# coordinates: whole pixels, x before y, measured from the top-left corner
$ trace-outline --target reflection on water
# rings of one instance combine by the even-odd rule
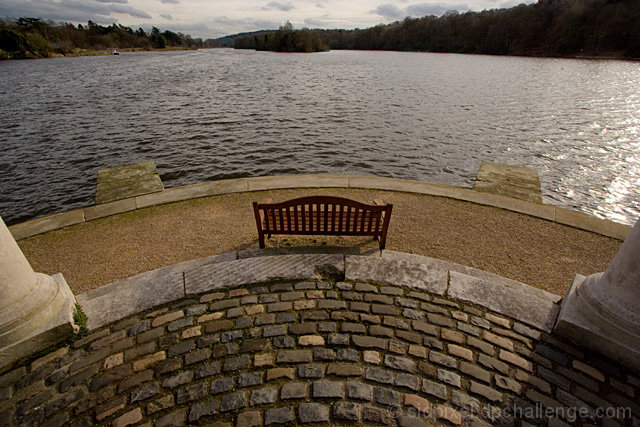
[[[636,62],[519,58],[419,53],[335,51],[319,55],[222,50],[127,54],[113,56],[1,62],[0,71],[0,215],[10,223],[93,203],[97,169],[153,159],[167,187],[223,178],[301,173],[370,174],[439,182],[470,187],[482,159],[535,168],[541,175],[545,202],[573,208],[629,224],[640,216],[640,90],[640,69]]]

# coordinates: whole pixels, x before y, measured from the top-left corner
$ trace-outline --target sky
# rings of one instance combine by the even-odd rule
[[[189,34],[193,37],[214,38],[237,33],[268,29],[276,29],[287,21],[291,22],[295,28],[311,28],[342,29],[366,28],[379,24],[384,24],[410,17],[433,15],[439,16],[450,10],[456,10],[460,12],[511,7],[521,3],[531,3],[536,0],[445,0],[432,2],[416,0],[0,0],[0,17],[36,17],[57,22],[85,23],[89,20],[102,25],[116,23],[136,29],[140,27],[148,29],[156,25],[161,31],[168,30]]]

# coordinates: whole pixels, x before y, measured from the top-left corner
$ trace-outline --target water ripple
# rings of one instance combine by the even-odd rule
[[[635,62],[518,58],[416,53],[336,51],[320,55],[279,54],[222,49],[193,52],[134,53],[111,57],[60,58],[45,60],[0,62],[0,204],[0,213],[8,224],[93,203],[97,169],[154,159],[167,188],[209,180],[287,173],[351,173],[426,180],[470,187],[482,159],[536,168],[541,176],[545,201],[629,224],[640,216],[640,94],[640,70]]]

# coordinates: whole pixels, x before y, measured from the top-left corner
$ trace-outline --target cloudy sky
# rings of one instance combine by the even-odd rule
[[[434,2],[417,0],[0,0],[0,17],[37,17],[58,22],[85,23],[88,19],[103,25],[117,23],[135,28],[149,28],[153,26],[204,38],[213,38],[234,33],[264,29],[275,29],[288,20],[297,28],[365,28],[381,23],[388,23],[410,16],[440,15],[449,10],[467,11],[509,7],[522,3],[531,3],[535,0],[443,0]]]

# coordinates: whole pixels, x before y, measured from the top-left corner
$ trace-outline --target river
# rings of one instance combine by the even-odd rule
[[[308,173],[379,175],[471,187],[482,160],[535,168],[540,173],[544,202],[631,224],[640,216],[640,67],[637,61],[582,60],[423,53],[340,51],[312,54],[292,54],[216,49],[199,51],[126,53],[119,55],[0,62],[0,214],[8,224],[93,204],[97,169],[153,159],[166,187],[237,177]]]

